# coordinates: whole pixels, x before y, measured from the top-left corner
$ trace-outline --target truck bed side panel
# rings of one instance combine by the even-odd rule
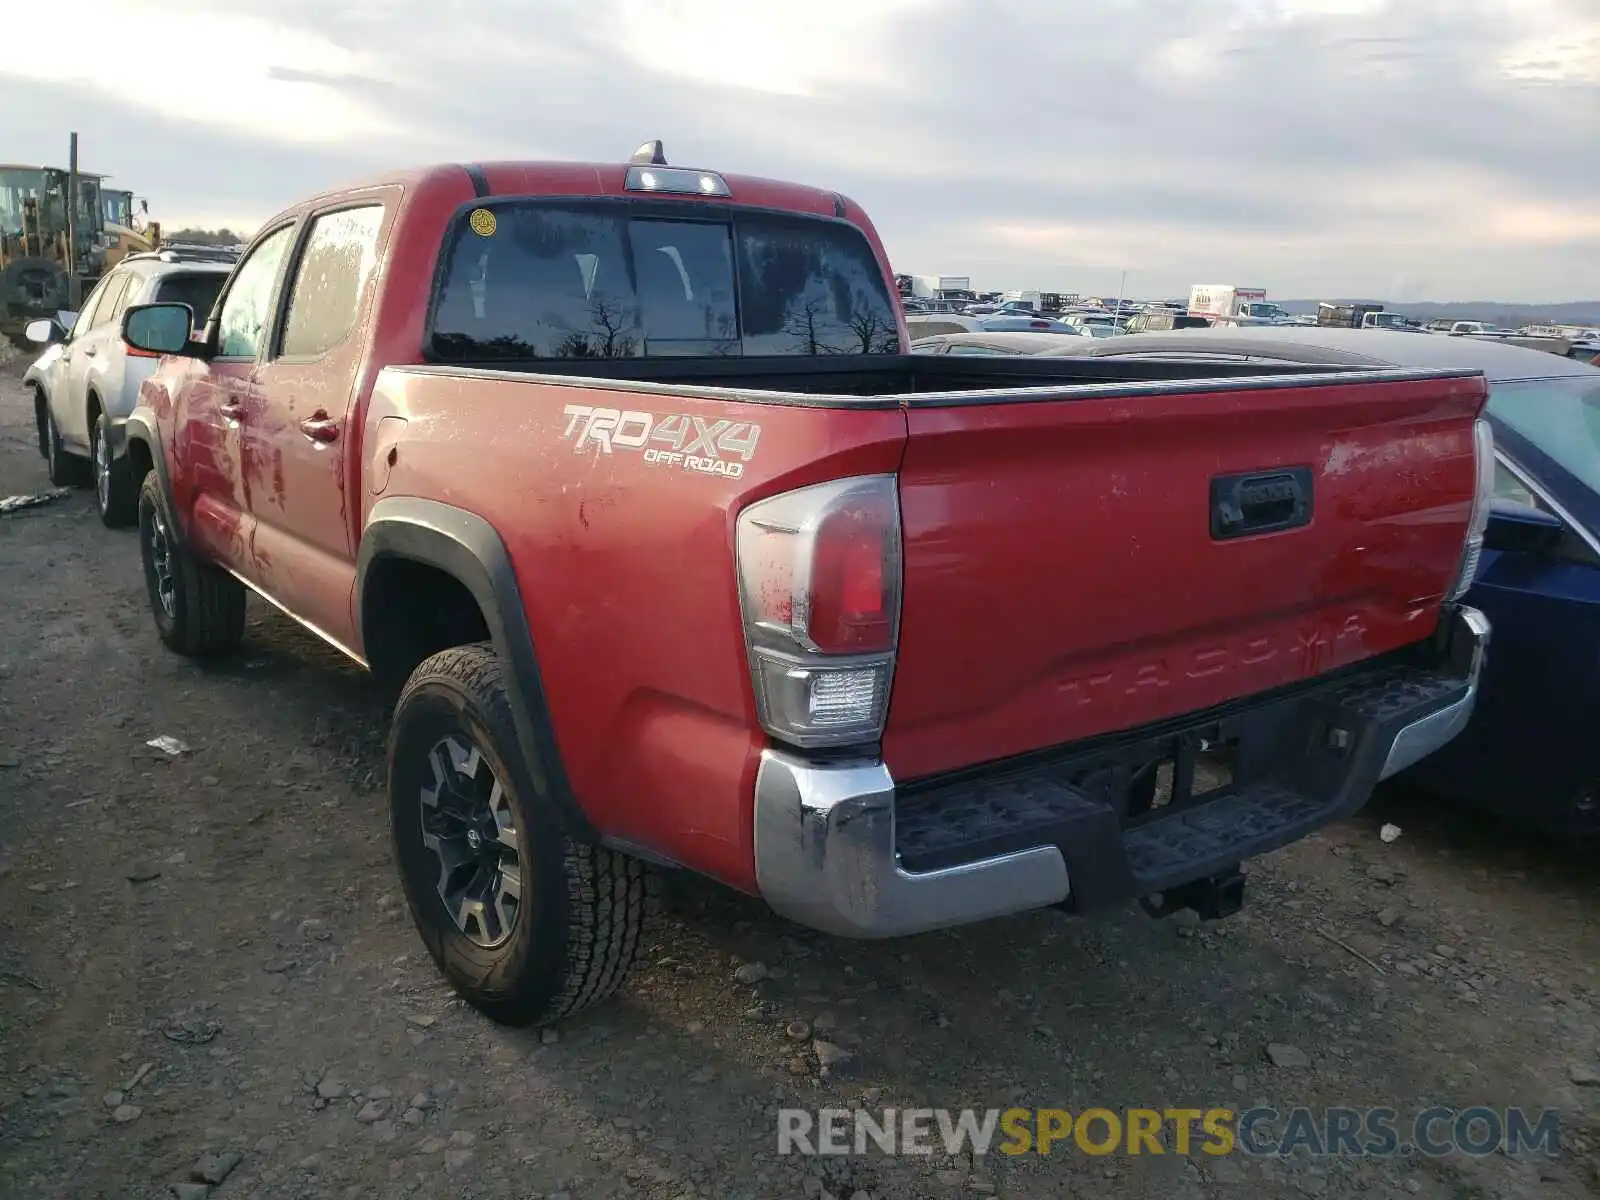
[[[844,475],[895,471],[905,444],[905,414],[893,407],[865,411],[732,403],[460,374],[395,371],[381,374],[368,414],[368,445],[397,451],[383,496],[419,495],[466,507],[488,520],[507,543],[524,601],[563,764],[579,801],[601,834],[642,845],[747,891],[754,889],[750,795],[763,738],[755,715],[734,575],[733,532],[737,510],[750,499]],[[693,444],[695,419],[745,444],[759,427],[750,460],[727,448],[715,457],[738,477],[689,468],[667,441],[680,426],[669,418],[683,418]],[[610,407],[620,433],[609,441],[584,436],[590,410]],[[375,431],[390,416],[407,421],[402,434]],[[647,450],[678,455],[676,460],[647,461]]]
[[[1155,721],[1310,677],[1429,636],[1459,564],[1475,481],[1472,424],[1486,392],[1480,377],[911,409],[901,484],[906,576],[900,653],[883,750],[895,778],[915,778]],[[1310,524],[1271,533],[1214,541],[1210,523],[1212,477],[1297,466],[1309,469],[1314,498]]]

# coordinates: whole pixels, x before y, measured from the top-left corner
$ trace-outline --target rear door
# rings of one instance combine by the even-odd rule
[[[348,489],[360,487],[354,451],[359,442],[356,409],[377,265],[398,192],[387,189],[342,199],[337,206],[309,215],[287,274],[278,332],[256,375],[241,441],[243,486],[253,534],[252,580],[265,592],[342,646],[356,643],[351,605],[354,585],[353,520],[361,505],[347,503]]]
[[[95,402],[87,407],[106,412],[112,418],[124,418],[133,408],[133,398],[126,393],[128,350],[121,338],[122,318],[128,305],[134,302],[144,286],[144,280],[131,267],[115,273],[120,277],[112,282],[96,314],[90,345],[85,347],[85,353],[90,356],[89,389]]]
[[[911,778],[1146,724],[1306,678],[1428,636],[1459,565],[1475,484],[1473,422],[1486,394],[1482,376],[1406,376],[1404,382],[1360,382],[1377,376],[1342,374],[1319,381],[1227,381],[1208,391],[1150,393],[1123,384],[1076,388],[1072,399],[941,404],[935,396],[908,408],[909,443],[900,477],[905,578],[900,650],[884,748],[895,777]]]

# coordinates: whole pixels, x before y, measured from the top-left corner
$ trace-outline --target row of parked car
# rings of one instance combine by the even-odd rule
[[[1200,317],[1191,317],[1162,306],[1117,311],[1083,308],[1062,311],[1034,310],[1021,303],[1013,302],[1005,305],[967,305],[959,311],[939,312],[907,311],[907,323],[913,338],[936,336],[965,332],[1027,332],[1098,338],[1118,337],[1130,333],[1209,326],[1210,322]]]
[[[1113,308],[1100,304],[1040,309],[1025,299],[983,303],[960,299],[923,300],[907,299],[903,303],[915,337],[965,332],[1003,332],[1020,331],[1080,334],[1102,337],[1210,326],[1213,322],[1205,316],[1189,315],[1187,306],[1174,300],[1155,303],[1120,301]],[[1436,319],[1427,323],[1386,312],[1374,305],[1323,305],[1334,310],[1334,321],[1311,314],[1285,315],[1266,323],[1281,326],[1379,329],[1499,340],[1587,361],[1600,355],[1600,330],[1536,325],[1516,330],[1477,320]]]

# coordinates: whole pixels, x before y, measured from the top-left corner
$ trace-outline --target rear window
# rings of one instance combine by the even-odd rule
[[[474,210],[447,239],[432,318],[431,351],[435,358],[457,361],[520,359],[598,359],[675,356],[761,356],[894,354],[900,351],[895,312],[873,251],[860,231],[843,222],[721,209],[703,220],[629,202],[576,206],[523,201]]]
[[[162,276],[158,282],[153,302],[182,303],[189,305],[194,312],[196,325],[206,322],[227,275],[225,272],[170,274]]]

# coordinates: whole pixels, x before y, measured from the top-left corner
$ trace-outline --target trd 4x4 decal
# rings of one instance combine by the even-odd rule
[[[621,450],[642,452],[645,462],[701,473],[722,475],[734,479],[742,477],[744,465],[753,459],[762,428],[751,422],[707,419],[689,415],[656,416],[647,412],[568,404],[563,411],[569,419],[563,437],[573,441],[575,451],[611,454]]]

